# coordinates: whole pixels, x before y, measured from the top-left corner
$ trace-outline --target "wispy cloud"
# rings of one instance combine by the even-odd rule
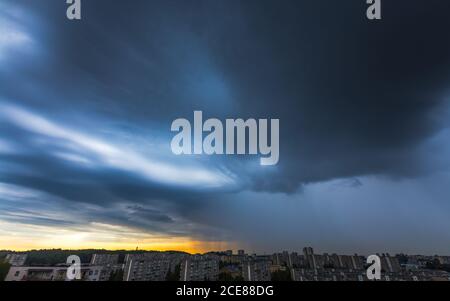
[[[17,22],[10,19],[5,16],[0,12],[0,61],[6,58],[8,52],[22,51],[32,45],[32,39],[30,35],[25,31],[21,27]]]
[[[146,157],[133,151],[101,140],[90,135],[66,128],[43,117],[9,104],[0,104],[0,113],[3,118],[22,128],[34,133],[48,137],[65,141],[80,148],[82,150],[94,155],[99,161],[95,163],[115,168],[142,175],[152,181],[164,184],[187,186],[202,188],[224,187],[233,184],[232,178],[218,170],[214,170],[203,167],[187,167],[181,168],[169,162],[165,162]],[[64,153],[56,153],[57,156],[74,162],[83,163],[89,163],[90,160],[78,154]]]

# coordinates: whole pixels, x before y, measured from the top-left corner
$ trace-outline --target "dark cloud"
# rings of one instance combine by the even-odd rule
[[[361,1],[338,2],[334,1],[252,1],[232,2],[188,1],[184,2],[136,1],[131,5],[122,2],[94,1],[84,4],[84,22],[70,23],[63,19],[64,5],[18,1],[39,16],[48,29],[38,37],[52,57],[41,67],[21,66],[29,72],[19,74],[26,81],[33,74],[40,74],[39,78],[33,77],[39,87],[60,97],[48,97],[15,90],[13,84],[7,90],[36,105],[52,106],[51,111],[67,110],[66,103],[76,103],[76,108],[83,110],[93,109],[114,119],[140,123],[143,128],[151,120],[167,130],[175,117],[191,117],[194,109],[202,109],[209,116],[281,118],[281,163],[270,182],[265,180],[266,174],[257,170],[249,175],[256,190],[296,191],[298,184],[351,176],[382,173],[410,176],[420,173],[414,148],[440,127],[429,119],[430,112],[443,101],[449,77],[450,45],[445,29],[450,26],[447,14],[450,5],[442,1],[397,1],[383,4],[383,21],[370,23],[365,18],[365,4]],[[229,163],[237,173],[250,174]]]
[[[144,208],[140,206],[130,206],[126,208],[132,211],[132,216],[143,218],[150,220],[154,220],[160,222],[170,223],[174,220],[167,215],[166,215],[156,210],[152,209]]]

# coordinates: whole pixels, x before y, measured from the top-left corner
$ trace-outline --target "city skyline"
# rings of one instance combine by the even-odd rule
[[[282,252],[270,254],[249,254],[245,250],[214,252],[203,254],[189,254],[182,252],[159,252],[125,251],[115,252],[103,250],[82,250],[78,251],[48,250],[32,251],[25,253],[0,252],[0,281],[33,281],[70,281],[75,280],[69,270],[78,269],[77,280],[86,281],[229,281],[355,281],[450,281],[450,256],[433,256],[398,254],[394,256],[390,254],[373,254],[369,256],[356,254],[349,255],[324,253],[319,255],[312,247],[306,247],[300,252]],[[74,266],[72,260],[78,261],[78,266]]]
[[[211,249],[199,251],[187,251],[180,249],[142,249],[138,248],[132,249],[100,249],[92,248],[70,249],[58,248],[44,249],[25,249],[21,250],[7,249],[0,249],[0,252],[11,252],[19,254],[24,254],[35,251],[52,251],[56,250],[67,251],[101,251],[107,254],[110,253],[128,252],[137,253],[167,253],[174,252],[185,253],[191,255],[205,255],[213,253],[225,253],[232,252],[232,255],[238,255],[239,251],[245,251],[245,255],[252,255],[265,256],[277,254],[283,254],[284,252],[293,253],[301,253],[303,249],[308,248],[306,247],[296,250],[287,250],[279,249],[278,251],[266,252],[255,252],[251,250],[237,249]],[[366,254],[355,252],[341,253],[328,250],[328,251],[317,250],[313,248],[315,250],[315,254],[335,254],[351,256],[356,255],[367,257],[367,256],[381,254],[399,255],[424,256],[439,256],[450,257],[450,254],[439,254],[407,253],[406,252],[392,253],[388,251],[378,251]]]

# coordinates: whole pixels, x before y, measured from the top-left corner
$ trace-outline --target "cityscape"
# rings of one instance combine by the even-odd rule
[[[67,281],[69,265],[63,259],[67,254],[74,253],[81,258],[80,281],[250,281],[254,282],[283,281],[370,281],[367,277],[367,257],[362,255],[316,254],[312,247],[305,247],[302,252],[291,252],[285,251],[268,255],[247,254],[244,250],[232,250],[195,254],[173,251],[162,252],[150,251],[117,251],[95,250],[76,251],[48,250],[21,252],[0,251],[0,277],[5,281]],[[381,259],[381,281],[450,281],[450,256],[441,256],[375,254]]]
[[[350,1],[320,0],[193,0],[187,1],[135,0],[131,1],[43,0],[0,0],[0,280],[5,287],[24,282],[50,282],[51,294],[59,298],[77,290],[64,288],[64,294],[53,293],[57,285],[95,282],[96,292],[100,285],[118,282],[143,283],[152,298],[151,285],[168,295],[176,292],[166,288],[203,286],[212,296],[220,285],[238,294],[241,287],[275,288],[273,296],[283,292],[284,282],[357,282],[359,288],[375,282],[450,281],[450,0],[358,0]],[[129,298],[133,291],[112,285]],[[336,290],[314,289],[314,296],[323,291],[339,295]],[[347,290],[360,299],[369,294]]]

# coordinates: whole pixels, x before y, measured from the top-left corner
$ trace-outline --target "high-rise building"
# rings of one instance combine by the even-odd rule
[[[219,257],[214,255],[196,255],[188,257],[181,264],[180,281],[215,281],[218,279],[219,271]]]
[[[244,263],[242,269],[243,277],[245,281],[271,281],[271,275],[270,270],[272,263],[270,260],[265,259],[261,259],[255,258],[257,259],[250,260]]]
[[[335,269],[339,269],[343,268],[342,262],[341,261],[340,256],[334,253],[330,257],[330,261],[333,266]]]
[[[67,266],[51,267],[15,267],[11,267],[4,281],[67,281]],[[106,281],[109,279],[109,275],[104,275],[102,266],[81,266],[80,271],[81,275],[81,281]]]
[[[169,273],[169,271],[173,271],[177,265],[179,265],[185,256],[186,255],[180,254],[150,253],[145,253],[143,254],[127,254],[125,260],[124,277],[124,281],[164,281]]]
[[[309,247],[305,247],[303,250],[304,256],[309,268],[316,270],[317,268],[316,258],[315,257],[313,248]]]
[[[354,263],[354,259],[353,261],[352,256],[344,255],[339,255],[339,260],[343,269],[354,270],[355,268]]]
[[[101,266],[108,265],[114,265],[118,263],[119,259],[119,255],[117,254],[93,254],[91,258],[90,264],[93,265],[103,265]]]
[[[27,254],[25,253],[10,253],[12,254],[7,254],[5,259],[6,259],[7,262],[13,266],[24,266],[27,258]]]
[[[398,260],[398,258],[394,257],[392,257],[388,254],[383,254],[381,255],[377,255],[380,257],[381,261],[381,266],[383,271],[390,273],[397,273],[401,271],[401,266]]]
[[[355,254],[351,257],[352,259],[352,265],[354,270],[360,270],[364,269],[364,259],[363,257],[358,255],[359,254]]]

